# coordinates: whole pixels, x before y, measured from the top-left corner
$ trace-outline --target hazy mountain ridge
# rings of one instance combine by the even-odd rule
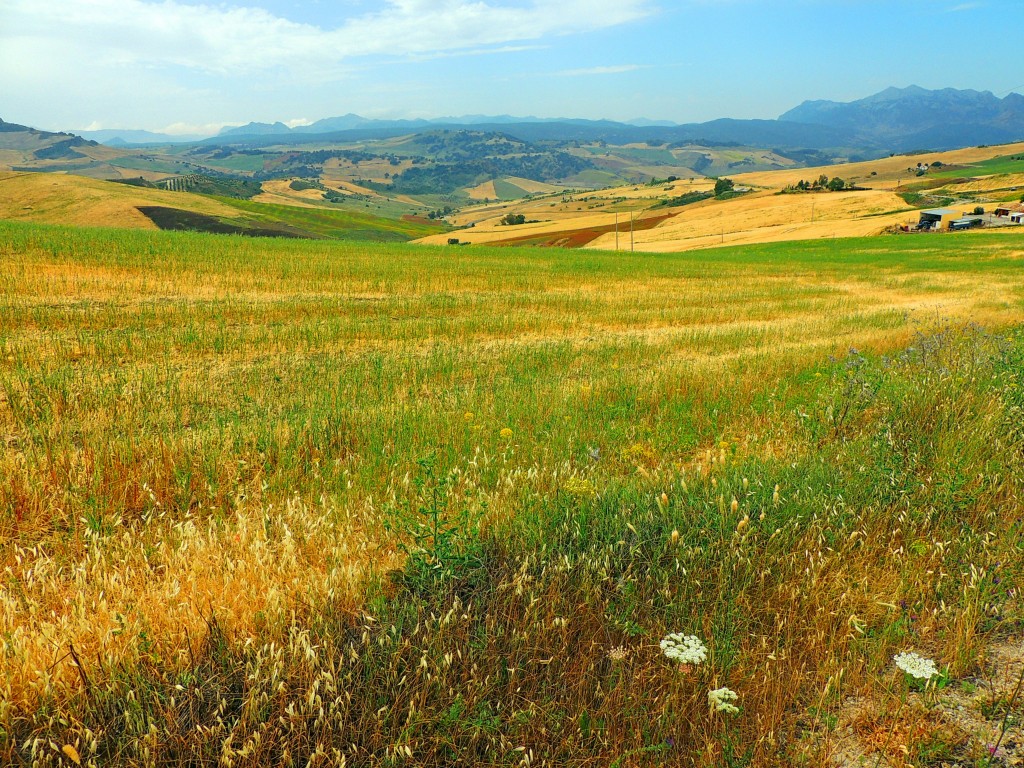
[[[473,115],[427,119],[373,119],[351,113],[320,119],[310,124],[291,127],[283,122],[255,122],[223,129],[215,136],[203,139],[128,129],[77,132],[82,137],[115,146],[167,143],[217,142],[263,146],[285,142],[299,144],[328,140],[353,141],[387,138],[434,129],[505,131],[525,141],[604,141],[621,144],[639,142],[726,144],[820,150],[842,150],[834,154],[858,154],[866,156],[923,149],[941,150],[984,143],[1006,143],[1024,138],[1024,96],[1013,92],[1001,99],[987,91],[947,89],[933,90],[912,86],[904,88],[891,87],[863,99],[847,102],[808,100],[773,120],[723,118],[700,123],[678,124],[667,121],[639,118],[626,122],[587,119]]]
[[[1001,100],[988,91],[945,89],[932,91],[916,86],[889,89],[854,102],[807,101],[773,120],[743,120],[724,118],[701,123],[677,124],[639,118],[628,123],[605,120],[524,118],[475,116],[429,120],[372,120],[350,114],[291,129],[282,123],[256,123],[225,130],[216,138],[242,142],[287,136],[291,142],[303,137],[357,138],[350,131],[362,131],[365,138],[388,137],[430,128],[463,128],[469,126],[481,130],[503,130],[525,141],[606,141],[610,143],[653,142],[675,143],[692,142],[813,149],[846,149],[867,155],[926,149],[940,150],[985,143],[1006,143],[1024,138],[1024,97],[1013,92]]]
[[[825,100],[807,101],[780,116],[780,121],[828,127],[849,132],[858,144],[891,145],[898,151],[922,148],[941,149],[985,143],[1004,143],[1024,138],[1024,96],[1012,92],[1002,99],[987,91],[946,89],[929,90],[916,86],[904,88],[892,87],[871,96],[851,102],[837,102]]]

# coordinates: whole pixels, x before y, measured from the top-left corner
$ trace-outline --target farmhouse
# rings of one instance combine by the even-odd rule
[[[1011,223],[1020,224],[1024,224],[1024,211],[1018,211],[1010,214]]]
[[[1015,207],[1007,205],[999,205],[994,209],[993,214],[996,217],[1007,217],[1017,210]]]
[[[916,228],[920,230],[939,230],[948,229],[953,222],[963,216],[962,212],[949,208],[921,210],[919,222]]]

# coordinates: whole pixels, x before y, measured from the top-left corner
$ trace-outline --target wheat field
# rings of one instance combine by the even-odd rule
[[[0,648],[0,755],[11,764],[451,764],[647,765],[671,748],[679,765],[719,765],[725,754],[761,765],[823,760],[829,745],[813,736],[839,687],[869,693],[886,658],[911,638],[945,656],[951,676],[977,668],[992,585],[959,591],[965,548],[974,547],[970,568],[1014,572],[1017,459],[1000,449],[1016,433],[1003,415],[1016,389],[976,390],[1001,346],[986,339],[935,347],[934,359],[877,368],[878,381],[907,376],[891,403],[847,393],[866,356],[897,353],[936,328],[973,322],[998,333],[1024,318],[1020,236],[830,240],[667,255],[255,241],[232,237],[2,223],[0,229]],[[947,446],[940,462],[906,480],[909,497],[877,495],[898,477],[870,424],[908,407],[881,435],[939,424],[916,450]],[[710,644],[708,671],[665,675],[657,638],[683,628]],[[744,719],[707,715],[707,687],[739,689]],[[890,629],[899,600],[918,600],[916,629]],[[833,454],[862,484],[860,490],[822,462]],[[814,728],[796,727],[795,711],[813,711]],[[944,508],[926,489],[958,499]],[[941,425],[978,429],[956,438]]]

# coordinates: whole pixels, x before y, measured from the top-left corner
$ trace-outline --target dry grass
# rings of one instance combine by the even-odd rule
[[[71,225],[95,227],[128,227],[142,229],[156,229],[156,225],[137,210],[138,206],[167,206],[214,216],[237,216],[237,211],[205,196],[136,187],[72,175],[33,173],[0,173],[0,218],[9,220],[48,223],[61,222]]]
[[[710,247],[877,235],[891,227],[917,223],[917,213],[895,191],[911,189],[918,180],[907,168],[940,160],[948,165],[968,164],[1024,150],[1024,143],[886,158],[867,162],[742,174],[731,177],[739,187],[752,187],[756,192],[737,199],[707,201],[678,208],[656,208],[664,200],[713,189],[713,180],[687,178],[659,185],[636,185],[465,208],[451,219],[457,226],[474,225],[458,234],[461,240],[476,244],[513,244],[525,237],[535,237],[538,243],[584,243],[591,249],[616,249],[615,234],[580,238],[575,235],[613,226],[618,212],[620,226],[619,249],[629,249],[628,220],[630,213],[642,217],[676,211],[674,218],[633,239],[634,248],[652,252],[679,252]],[[814,180],[820,175],[839,176],[866,191],[822,194],[778,195],[779,191],[802,180]],[[953,184],[935,194],[981,194],[1020,183],[1016,175],[1003,175],[970,182]],[[508,212],[523,213],[532,223],[512,230],[499,223]],[[443,244],[444,238],[435,235],[420,241],[429,244]],[[977,203],[964,203],[966,211]]]
[[[979,320],[998,328],[1022,321],[1019,240],[995,237],[865,240],[670,256],[309,244],[136,232],[77,231],[3,224],[0,252],[0,567],[4,634],[0,666],[4,758],[56,766],[72,748],[85,764],[168,764],[390,764],[410,750],[413,765],[527,763],[644,765],[661,758],[691,765],[719,765],[725,753],[763,766],[799,758],[794,738],[807,711],[831,711],[839,688],[863,692],[897,644],[913,642],[941,654],[957,675],[970,669],[998,589],[963,574],[1009,562],[1016,549],[1015,380],[1002,380],[998,343],[980,338],[928,347],[891,369],[826,364],[850,348],[889,352],[913,341],[917,316]],[[662,632],[686,629],[710,647],[709,664],[682,676],[658,653]],[[740,690],[744,715],[735,721],[707,713],[707,689],[724,685]],[[910,632],[899,600],[913,600],[921,621]],[[428,536],[420,526],[434,511],[443,525]],[[620,645],[627,655],[618,667],[607,653]],[[429,474],[416,460],[433,455]]]
[[[489,181],[467,190],[467,194],[471,200],[494,200],[499,198],[493,181]]]
[[[285,205],[291,205],[299,207],[321,207],[316,203],[323,204],[323,191],[316,189],[295,190],[290,187],[291,179],[266,181],[262,183],[263,192],[252,199],[256,202]]]
[[[906,170],[920,163],[931,164],[938,160],[948,165],[963,165],[1024,151],[1024,142],[990,147],[974,147],[942,152],[895,156],[876,160],[848,164],[757,173],[741,174],[733,177],[737,184],[780,188],[784,186],[796,184],[801,179],[813,179],[824,174],[864,183],[875,188],[892,188],[900,179],[905,185],[916,180]]]

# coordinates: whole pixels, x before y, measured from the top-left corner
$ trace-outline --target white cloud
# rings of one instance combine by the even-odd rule
[[[555,74],[563,76],[583,76],[598,75],[617,74],[635,71],[644,68],[639,65],[631,64],[625,65],[601,66],[586,68],[565,70]]]
[[[165,126],[156,128],[155,127],[154,132],[174,136],[213,136],[228,124],[217,122],[219,123],[194,124],[182,122],[176,122]],[[236,127],[233,123],[232,127]]]
[[[59,3],[36,0],[5,0],[0,15],[0,48],[15,41],[30,42],[36,50],[60,56],[61,51],[75,52],[72,61],[119,68],[130,66],[179,69],[222,75],[242,75],[271,71],[336,66],[348,60],[370,56],[418,56],[449,52],[470,51],[611,27],[645,17],[653,12],[652,0],[520,0],[514,4],[492,0],[388,0],[380,10],[351,18],[334,30],[291,21],[261,9],[206,5],[191,5],[175,0],[65,0]],[[6,66],[0,74],[16,77]]]

